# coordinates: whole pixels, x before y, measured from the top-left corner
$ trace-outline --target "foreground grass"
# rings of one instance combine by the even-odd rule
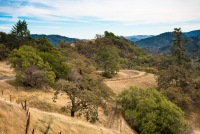
[[[112,130],[107,129],[103,127],[99,127],[86,122],[82,121],[69,117],[59,114],[46,112],[42,111],[32,108],[29,109],[30,115],[30,124],[28,128],[28,133],[32,133],[33,128],[34,129],[36,134],[42,134],[46,133],[51,134],[59,133],[74,134],[98,134],[96,133],[103,134],[119,134],[119,132]],[[27,117],[26,112],[21,106],[13,103],[10,103],[6,101],[1,99],[0,102],[0,108],[1,106],[0,113],[0,121],[1,119],[0,126],[0,134],[12,134],[17,133],[21,134],[25,133]]]

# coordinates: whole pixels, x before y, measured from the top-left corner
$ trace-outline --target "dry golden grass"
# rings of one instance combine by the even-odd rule
[[[25,126],[26,118],[25,111],[24,111],[21,109],[17,107],[13,107],[13,105],[9,103],[5,103],[4,101],[0,100],[0,134],[21,134],[25,133]]]
[[[2,61],[4,62],[0,62],[0,76],[11,76],[15,75],[15,73],[14,69],[11,69],[10,66],[7,61]]]
[[[34,129],[36,134],[43,134],[48,132],[48,134],[54,134],[62,132],[62,134],[120,134],[120,133],[114,130],[110,130],[103,127],[96,126],[86,122],[82,121],[69,117],[59,114],[40,111],[36,109],[32,108],[29,109],[30,113],[30,124],[28,129],[28,133],[32,133],[33,128]],[[4,100],[0,100],[0,108],[1,106],[0,113],[0,121],[1,119],[0,126],[0,134],[21,134],[25,133],[26,123],[27,118],[25,109],[24,111],[21,106],[16,104],[10,103]]]
[[[99,109],[99,117],[100,121],[95,124],[95,126],[91,127],[95,129],[88,129],[87,126],[89,123],[84,124],[86,123],[85,122],[80,125],[76,127],[76,123],[72,123],[74,122],[85,121],[85,119],[83,118],[75,118],[73,119],[69,117],[63,116],[62,117],[64,120],[64,118],[68,118],[69,122],[68,123],[61,119],[59,118],[61,115],[55,118],[53,115],[59,115],[56,113],[60,113],[63,115],[67,115],[70,116],[64,112],[64,113],[60,110],[62,106],[66,106],[69,102],[69,100],[65,94],[66,93],[59,94],[57,99],[56,102],[53,102],[52,98],[54,95],[54,90],[52,89],[38,89],[19,87],[18,88],[11,85],[12,81],[8,82],[4,80],[0,80],[0,98],[5,101],[10,101],[10,95],[12,103],[16,104],[20,104],[22,102],[26,100],[27,102],[28,107],[35,108],[39,109],[38,110],[34,109],[29,110],[35,112],[31,112],[31,118],[32,122],[36,122],[37,125],[31,123],[32,128],[30,128],[30,130],[36,126],[37,126],[38,130],[35,130],[35,133],[44,133],[45,131],[49,131],[49,133],[60,133],[56,130],[63,127],[63,132],[70,133],[68,132],[69,128],[65,126],[67,125],[71,126],[70,131],[70,132],[75,134],[82,133],[101,133],[104,129],[103,128],[107,126],[109,118],[109,116],[105,116],[102,109]],[[121,121],[121,125],[120,129],[113,128],[109,130],[105,130],[106,131],[102,133],[116,133],[123,132],[123,134],[132,134],[130,127],[125,122],[122,117],[119,118],[123,121]],[[9,66],[6,62],[0,62],[0,72],[4,72],[4,74],[0,76],[11,76],[15,75],[15,73]],[[49,124],[51,124],[51,120],[56,123],[56,125],[50,125],[50,129],[48,130],[47,128]],[[23,109],[22,111],[16,111],[20,113],[20,114],[23,113]],[[9,120],[9,117],[6,119],[4,120]],[[48,113],[46,112],[51,112],[52,114]],[[88,130],[86,132],[84,132],[84,130]],[[44,114],[39,114],[39,113],[43,113]],[[2,92],[3,90],[3,94],[2,96]],[[4,126],[2,125],[2,127],[6,127]],[[83,126],[86,125],[85,127]],[[98,128],[100,127],[101,129]]]

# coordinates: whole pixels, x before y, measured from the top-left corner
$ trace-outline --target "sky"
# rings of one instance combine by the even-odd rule
[[[168,32],[172,31],[176,27],[181,27],[182,31],[186,32],[200,29],[200,0],[0,0],[0,31],[8,33],[10,32],[14,24],[16,24],[18,20],[26,20],[29,29],[32,34],[57,34],[69,37],[84,39],[93,39],[96,34],[102,34],[106,31],[112,32],[117,35],[121,36],[142,35],[157,35],[164,32]]]

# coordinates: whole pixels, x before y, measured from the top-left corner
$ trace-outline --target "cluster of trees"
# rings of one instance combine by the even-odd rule
[[[67,112],[70,111],[72,117],[84,115],[87,120],[94,123],[98,120],[98,108],[101,107],[106,111],[106,103],[112,100],[113,93],[111,91],[103,82],[100,76],[97,75],[92,64],[83,57],[80,56],[67,42],[63,41],[59,42],[59,44],[57,48],[49,42],[44,38],[32,39],[30,37],[30,32],[28,29],[26,21],[19,21],[13,27],[10,34],[1,33],[0,43],[1,58],[4,59],[7,57],[12,66],[16,71],[16,82],[24,86],[41,89],[44,87],[52,87],[56,90],[54,98],[54,102],[56,100],[58,93],[66,93],[70,100],[70,104],[62,109]],[[13,38],[7,38],[11,36]]]
[[[117,71],[118,73],[119,68],[130,68],[128,69],[134,68],[136,65],[141,66],[138,64],[142,62],[140,62],[140,57],[145,56],[143,57],[147,56],[147,53],[140,49],[136,47],[134,43],[130,41],[129,41],[123,37],[114,35],[112,32],[108,32],[106,31],[105,30],[104,35],[96,35],[96,39],[92,41],[78,41],[74,42],[76,51],[83,55],[87,58],[91,60],[93,62],[97,69],[99,69],[103,71],[102,75],[106,77],[112,77]]]
[[[182,37],[182,33],[180,28],[175,28],[173,33],[174,35],[173,44],[171,48],[171,55],[166,56],[160,63],[159,69],[158,84],[158,89],[173,102],[179,106],[183,109],[187,109],[191,107],[193,104],[195,105],[199,104],[200,100],[200,96],[199,83],[200,83],[199,78],[199,67],[198,58],[196,59],[192,59],[188,56],[186,52],[186,48],[184,46],[184,41]]]
[[[158,85],[157,90],[153,89],[142,89],[134,87],[124,91],[118,96],[118,102],[125,118],[132,128],[136,130],[141,133],[162,133],[166,134],[171,133],[183,133],[187,127],[187,124],[184,118],[184,113],[182,110],[186,111],[190,110],[199,106],[200,102],[200,85],[199,54],[194,55],[193,58],[190,57],[184,44],[186,44],[183,38],[182,33],[180,28],[175,28],[173,32],[173,37],[171,49],[169,50],[169,54],[158,55],[150,56],[145,56],[139,57],[141,66],[146,64],[156,68],[157,76],[157,81]]]

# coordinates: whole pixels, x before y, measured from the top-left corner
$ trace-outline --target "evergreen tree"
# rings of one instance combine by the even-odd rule
[[[192,102],[192,95],[194,92],[194,87],[192,75],[191,61],[189,57],[186,53],[186,50],[184,46],[184,41],[182,38],[182,33],[180,28],[175,28],[173,32],[174,37],[173,41],[172,39],[173,44],[171,48],[171,53],[172,55],[165,59],[167,60],[163,61],[163,65],[159,65],[163,68],[160,71],[158,79],[158,88],[172,101],[184,109],[189,108]],[[166,66],[167,65],[167,67],[162,67],[162,66]],[[170,64],[166,64],[167,63],[168,63]]]
[[[20,19],[13,27],[11,31],[11,36],[12,34],[14,38],[12,39],[16,41],[15,48],[20,48],[18,47],[26,43],[30,38],[30,31],[28,29],[27,25],[28,25],[25,20],[21,21]]]
[[[186,55],[186,48],[184,46],[185,42],[186,43],[183,39],[182,37],[182,33],[181,28],[174,28],[173,34],[174,38],[173,41],[172,39],[173,44],[171,48],[171,52],[176,64],[181,65],[187,64],[186,63],[186,62],[190,62],[190,58]]]

